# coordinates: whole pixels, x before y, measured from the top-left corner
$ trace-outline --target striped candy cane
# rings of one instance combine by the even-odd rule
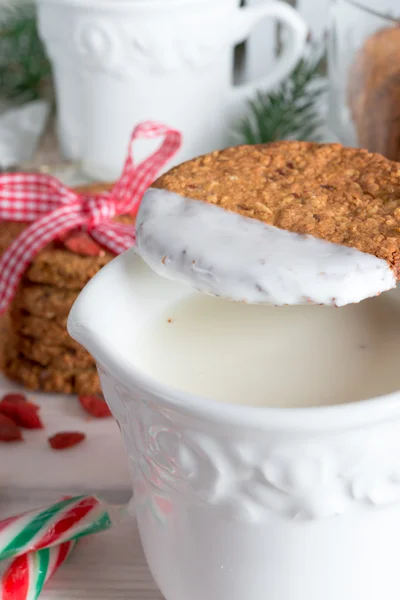
[[[125,508],[111,507],[92,496],[79,496],[63,500],[45,509],[31,511],[19,516],[12,517],[0,522],[0,561],[34,551],[49,547],[87,535],[105,530],[111,527],[113,523],[125,516]]]
[[[37,600],[45,584],[65,561],[68,557],[76,544],[76,541],[70,541],[61,544],[52,548],[47,548],[20,556],[13,560],[1,579],[0,584],[0,600]]]

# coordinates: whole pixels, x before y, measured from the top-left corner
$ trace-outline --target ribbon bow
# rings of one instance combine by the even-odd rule
[[[0,261],[0,315],[4,313],[14,296],[23,274],[38,252],[52,241],[77,228],[83,229],[89,233],[93,239],[113,253],[118,254],[132,247],[135,241],[134,227],[112,221],[115,216],[134,213],[137,209],[145,191],[154,180],[159,171],[179,149],[181,142],[181,133],[156,122],[149,121],[136,126],[131,137],[130,150],[121,177],[110,192],[90,196],[76,193],[59,182],[56,178],[41,174],[7,174],[0,176],[0,221],[32,222],[12,243],[5,252]],[[140,138],[156,138],[164,135],[164,139],[159,149],[135,168],[132,153],[133,142]]]

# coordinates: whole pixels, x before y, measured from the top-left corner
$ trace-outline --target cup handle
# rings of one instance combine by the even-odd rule
[[[238,102],[252,96],[257,89],[270,89],[288,76],[301,58],[303,54],[308,32],[308,28],[306,23],[294,8],[283,2],[267,0],[261,4],[237,9],[236,27],[233,35],[235,44],[244,41],[248,36],[254,26],[261,20],[271,18],[276,19],[287,26],[290,32],[290,37],[282,53],[273,69],[266,75],[250,83],[233,87],[232,92],[234,102]]]

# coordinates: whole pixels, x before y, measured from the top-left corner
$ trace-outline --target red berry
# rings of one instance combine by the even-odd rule
[[[105,252],[103,248],[89,236],[86,232],[82,231],[74,231],[64,236],[63,243],[66,248],[77,254],[88,256],[104,256]]]
[[[18,403],[4,399],[0,403],[0,413],[13,420],[20,427],[28,429],[43,429],[43,424],[38,414],[38,407],[32,403],[27,401]]]
[[[0,413],[0,442],[4,442],[21,441],[23,440],[22,434],[20,428],[15,424],[13,420],[6,416]]]
[[[108,406],[104,399],[102,397],[93,395],[86,396],[79,396],[78,399],[81,405],[86,412],[92,416],[96,418],[104,418],[112,416],[112,415]]]
[[[11,393],[4,395],[2,398],[1,403],[6,402],[16,404],[23,404],[27,402],[28,401],[25,395],[16,393]]]
[[[52,449],[57,450],[62,450],[70,448],[75,446],[79,444],[85,440],[86,436],[84,433],[78,432],[60,432],[47,439]]]

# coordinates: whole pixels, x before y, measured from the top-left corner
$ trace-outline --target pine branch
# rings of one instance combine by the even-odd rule
[[[36,99],[42,96],[44,87],[51,79],[51,68],[38,34],[36,22],[36,11],[34,5],[31,2],[12,6],[8,4],[0,8],[0,94],[7,99],[25,101]]]
[[[325,51],[312,46],[307,56],[301,59],[287,80],[283,81],[275,90],[268,92],[258,92],[253,100],[249,101],[249,113],[238,126],[236,130],[242,140],[249,144],[266,143],[286,139],[310,140],[317,141],[319,128],[324,124],[317,110],[319,98],[326,91],[321,76],[321,71],[325,58]]]

